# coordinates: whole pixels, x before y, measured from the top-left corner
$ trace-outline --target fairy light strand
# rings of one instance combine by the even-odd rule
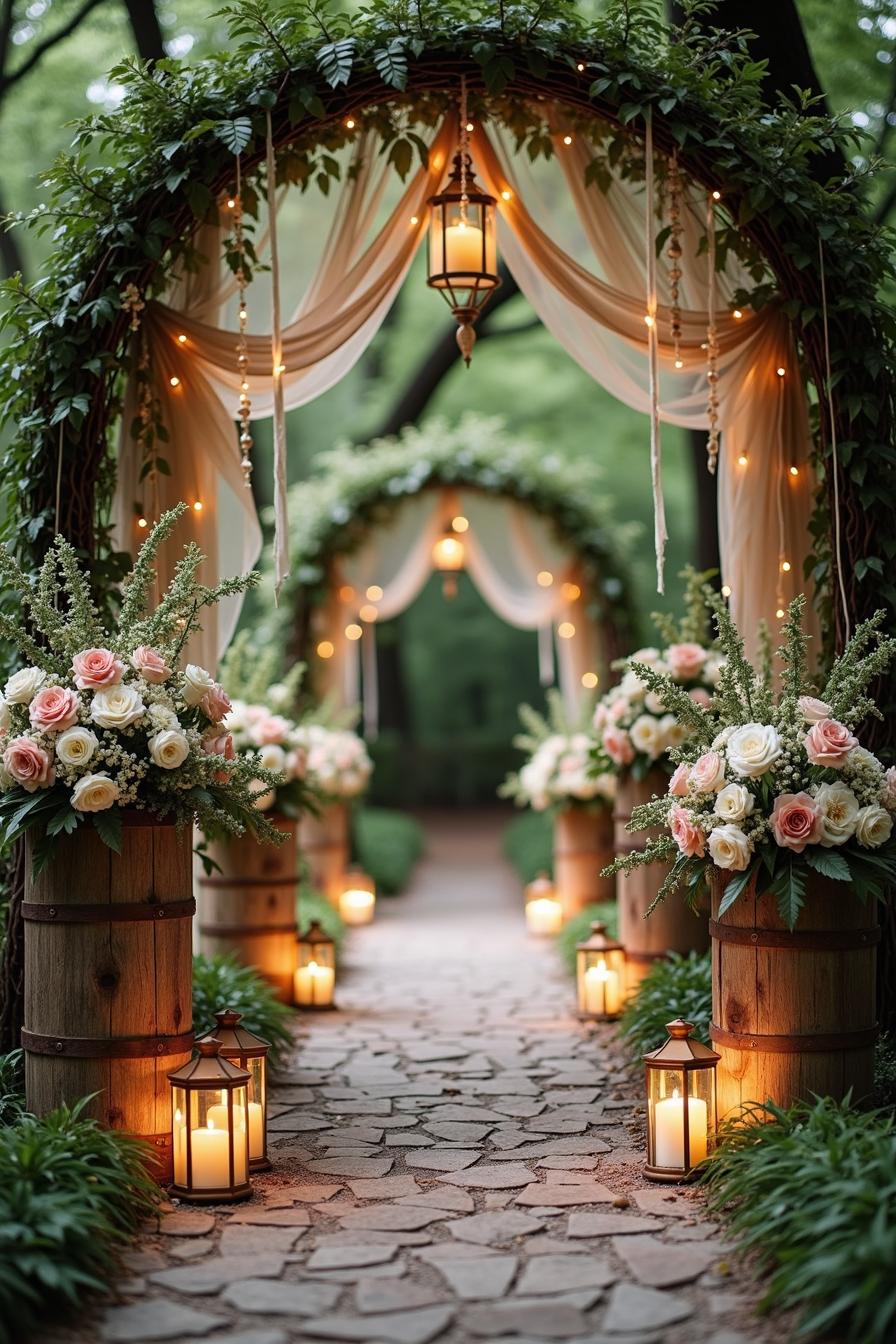
[[[237,361],[240,377],[240,391],[238,417],[240,425],[239,443],[241,456],[240,464],[246,487],[250,488],[252,467],[251,402],[249,394],[248,367],[249,363],[248,346],[247,280],[245,265],[245,238],[244,234],[241,171],[241,156],[236,155],[236,190],[233,198],[234,222],[234,238],[238,261],[236,276],[238,293],[238,326]]]
[[[674,367],[679,370],[684,366],[681,357],[681,332],[680,283],[682,276],[681,261],[682,253],[681,236],[683,232],[681,217],[681,180],[677,152],[675,150],[668,161],[667,183],[669,206],[669,238],[666,254],[669,261],[668,278],[669,282],[671,335],[673,347]]]
[[[707,444],[707,464],[710,474],[716,474],[719,450],[718,348],[716,318],[716,253],[715,230],[715,202],[719,193],[710,193],[707,198],[707,215],[706,219],[708,268],[707,335],[706,347],[707,357],[707,377],[708,391],[707,414],[709,429]]]

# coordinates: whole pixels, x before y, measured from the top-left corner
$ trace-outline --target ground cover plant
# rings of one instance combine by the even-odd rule
[[[396,895],[405,888],[415,864],[424,852],[424,835],[420,824],[413,818],[403,813],[379,807],[364,807],[357,810],[353,818],[353,841],[358,863],[374,880],[378,895]]]
[[[627,1003],[620,1020],[620,1032],[636,1057],[661,1045],[666,1037],[665,1024],[677,1017],[682,1017],[695,1025],[695,1037],[708,1044],[711,1015],[711,955],[692,952],[685,956],[671,953],[668,958],[656,961],[642,981],[635,996]]]
[[[233,954],[208,957],[197,955],[193,961],[193,1026],[197,1037],[215,1027],[215,1013],[227,1008],[242,1013],[244,1026],[271,1044],[269,1059],[276,1065],[293,1043],[287,1024],[291,1009],[277,1000],[272,990],[259,974],[250,967],[240,965]]]
[[[553,824],[550,814],[528,811],[511,820],[504,831],[502,843],[503,852],[523,883],[528,883],[541,872],[552,873],[553,865]]]

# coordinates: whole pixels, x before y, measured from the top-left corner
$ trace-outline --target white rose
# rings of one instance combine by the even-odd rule
[[[845,768],[848,773],[856,773],[866,768],[877,773],[884,774],[883,766],[879,759],[867,749],[861,746],[856,746],[851,750],[847,759]]]
[[[183,698],[188,705],[197,706],[205,694],[215,686],[214,678],[204,669],[197,665],[189,664],[185,667],[184,676]]]
[[[47,673],[38,667],[31,666],[20,669],[7,680],[4,693],[6,701],[13,704],[28,705],[47,680]]]
[[[113,729],[122,729],[131,725],[145,713],[145,706],[138,692],[131,686],[122,683],[95,692],[91,703],[90,712],[91,719],[102,727]]]
[[[596,791],[598,795],[610,801],[615,799],[617,791],[617,779],[615,774],[609,772],[605,772],[597,776],[595,780]]]
[[[10,720],[10,713],[8,704],[4,695],[0,692],[0,733],[4,732],[8,729]]]
[[[737,825],[728,823],[713,829],[708,836],[708,848],[714,863],[719,868],[735,871],[743,871],[749,864],[752,852],[750,842],[741,828]]]
[[[168,770],[176,769],[187,759],[190,749],[188,740],[184,733],[174,730],[163,730],[148,739],[148,746],[151,759],[155,765]]]
[[[742,820],[753,812],[756,800],[745,786],[734,783],[728,783],[716,794],[713,811],[726,822],[736,822]]]
[[[283,773],[286,766],[286,753],[281,746],[274,744],[268,744],[259,749],[256,758],[258,765],[263,769],[278,773]]]
[[[633,723],[630,730],[631,740],[635,750],[641,752],[654,759],[660,755],[664,749],[663,742],[663,736],[659,721],[650,715],[641,715]]]
[[[96,812],[108,809],[115,803],[119,795],[118,785],[105,771],[83,776],[74,787],[71,797],[71,804],[74,809],[87,812]]]
[[[890,837],[893,827],[893,818],[880,804],[874,803],[860,809],[856,815],[855,836],[860,846],[872,849],[880,848]]]
[[[180,724],[176,714],[166,706],[159,704],[151,704],[146,711],[154,729],[158,732],[165,730],[180,730]]]
[[[716,654],[710,653],[707,658],[702,670],[703,679],[710,685],[714,687],[718,685],[722,669],[725,661]]]
[[[272,708],[279,710],[288,709],[293,698],[293,694],[289,687],[282,683],[276,683],[271,685],[268,691],[267,699]]]
[[[660,652],[657,648],[649,646],[638,650],[631,656],[631,661],[652,665],[656,663],[660,660]]]
[[[652,713],[659,716],[664,713],[665,707],[662,700],[658,694],[653,691],[649,691],[645,697],[645,708]]]
[[[782,748],[778,732],[773,726],[754,723],[749,723],[735,730],[728,739],[726,749],[729,762],[734,772],[744,777],[756,778],[766,773],[780,756]]]
[[[630,700],[642,699],[645,695],[647,688],[635,672],[628,670],[623,676],[619,684],[611,691],[611,695],[615,694]]]
[[[91,730],[84,727],[76,726],[61,733],[56,739],[55,748],[56,755],[63,764],[71,766],[83,766],[91,759],[99,744],[96,736]]]
[[[852,790],[842,780],[831,784],[821,784],[814,794],[820,813],[821,831],[819,842],[823,847],[841,846],[854,834],[859,810],[858,800]]]
[[[728,726],[723,729],[716,735],[711,744],[711,750],[720,751],[725,748],[733,732],[735,731],[733,726]]]
[[[687,730],[678,720],[674,714],[666,714],[660,720],[659,727],[664,749],[681,746],[687,737]]]

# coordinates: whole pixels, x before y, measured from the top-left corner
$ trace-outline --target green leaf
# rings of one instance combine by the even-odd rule
[[[356,47],[356,38],[347,37],[324,45],[316,52],[316,59],[319,70],[331,87],[347,84],[351,74]]]
[[[225,145],[232,154],[240,154],[248,145],[252,139],[253,132],[251,120],[247,117],[243,116],[232,119],[223,120],[216,123],[215,134]]]
[[[720,904],[718,914],[722,915],[730,908],[745,889],[756,870],[756,865],[752,864],[746,870],[737,873],[728,881]]]
[[[116,810],[93,812],[92,817],[93,824],[100,837],[107,846],[117,853],[121,854],[122,842],[122,822],[120,813]]]
[[[385,84],[400,90],[404,90],[407,84],[408,72],[407,52],[404,39],[399,37],[392,40],[387,47],[375,51],[373,55],[374,65]]]
[[[83,815],[77,812],[68,804],[64,804],[60,811],[50,818],[46,828],[47,835],[54,836],[60,833],[71,834],[77,827]]]
[[[794,859],[790,859],[782,868],[774,880],[772,890],[777,898],[778,912],[788,928],[792,930],[796,924],[800,910],[804,904],[805,882],[805,869]]]
[[[840,881],[851,881],[852,876],[849,864],[842,854],[833,849],[819,848],[807,848],[804,852],[804,857],[808,865],[816,871],[825,876]]]

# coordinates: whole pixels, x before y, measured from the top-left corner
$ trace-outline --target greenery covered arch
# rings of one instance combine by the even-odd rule
[[[17,428],[3,480],[5,535],[22,550],[42,553],[55,526],[92,557],[97,586],[111,594],[121,568],[108,542],[109,503],[115,468],[111,437],[141,302],[162,291],[177,266],[200,264],[190,248],[196,223],[215,216],[219,196],[233,185],[234,155],[240,152],[248,198],[263,172],[265,114],[270,113],[281,178],[326,189],[350,119],[375,127],[396,170],[407,173],[417,148],[407,122],[434,122],[452,101],[463,73],[479,113],[505,121],[533,156],[552,152],[542,108],[556,102],[596,145],[592,180],[603,187],[602,160],[640,172],[632,147],[649,112],[660,151],[678,147],[683,172],[724,192],[716,243],[720,259],[730,247],[753,259],[757,281],[746,302],[779,302],[796,327],[807,380],[817,404],[816,439],[823,477],[815,522],[815,570],[838,638],[845,610],[857,617],[896,599],[892,576],[896,539],[890,517],[894,475],[894,326],[879,293],[892,274],[888,243],[867,220],[850,174],[822,185],[815,164],[848,146],[849,131],[801,106],[766,107],[760,93],[762,66],[751,60],[743,36],[714,30],[702,4],[672,33],[661,22],[658,0],[618,0],[593,24],[561,0],[470,5],[464,0],[376,0],[352,19],[325,6],[246,2],[230,9],[233,43],[227,55],[196,65],[126,63],[114,72],[128,95],[120,111],[82,123],[73,155],[60,161],[46,179],[51,197],[32,225],[53,235],[54,251],[44,277],[30,290],[15,282],[7,288],[3,413]],[[844,565],[841,576],[832,574],[829,501],[837,499]],[[832,470],[832,439],[839,441],[839,471]],[[839,580],[844,589],[842,605],[829,600]]]

